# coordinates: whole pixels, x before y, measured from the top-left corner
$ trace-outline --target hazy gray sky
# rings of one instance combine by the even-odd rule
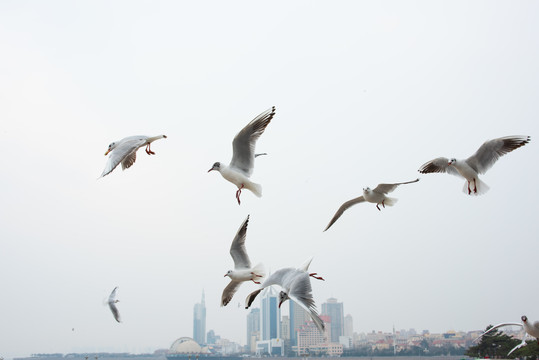
[[[90,1],[1,1],[0,6],[0,165],[4,172],[0,179],[0,357],[22,356],[37,352],[114,351],[144,352],[167,347],[179,336],[192,336],[192,307],[206,292],[207,328],[230,340],[245,344],[245,309],[236,307],[256,285],[244,284],[228,307],[219,308],[221,292],[229,280],[222,276],[234,265],[228,252],[233,236],[247,215],[251,216],[246,243],[252,262],[264,262],[268,270],[297,265],[313,255],[312,268],[327,280],[312,283],[318,308],[331,296],[343,302],[357,332],[406,328],[435,331],[481,329],[492,323],[519,320],[521,314],[539,320],[536,255],[539,251],[537,186],[539,175],[536,169],[539,102],[539,3],[535,1],[308,1]],[[466,158],[488,139],[515,134],[532,135],[531,143],[502,158],[483,178],[491,191],[480,198],[462,194],[463,180],[444,174],[421,175],[416,170],[426,161],[439,156]],[[278,112],[258,142],[257,151],[270,154],[257,160],[253,180],[263,185],[262,199],[244,191],[241,206],[236,203],[234,186],[209,169],[215,161],[230,161],[233,136],[254,117],[275,104]],[[98,180],[107,159],[103,155],[110,142],[136,134],[169,136],[153,144],[154,157],[139,151],[135,166]],[[409,181],[419,176],[422,181],[396,189],[397,205],[379,212],[372,203],[350,208],[328,232],[322,232],[339,205],[381,182]],[[124,322],[118,325],[102,301],[118,285],[119,308]]]

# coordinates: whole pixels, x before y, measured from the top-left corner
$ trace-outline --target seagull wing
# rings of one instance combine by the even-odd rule
[[[406,184],[414,183],[419,181],[419,179],[416,179],[412,181],[398,183],[390,184],[378,184],[376,188],[373,189],[374,192],[383,193],[383,194],[387,194],[395,190],[399,185]]]
[[[358,197],[348,201],[341,205],[329,223],[324,231],[327,231],[340,217],[348,208],[354,205],[365,201],[364,196],[359,196],[361,197]]]
[[[296,275],[294,280],[291,285],[290,290],[288,294],[289,297],[309,313],[313,321],[321,332],[324,332],[324,322],[320,318],[317,312],[316,307],[312,294],[312,289],[310,281],[309,276],[305,271]]]
[[[229,284],[227,285],[223,291],[221,301],[221,306],[225,306],[230,302],[234,295],[237,291],[242,282],[241,281],[237,281],[231,280]]]
[[[449,159],[443,157],[439,157],[428,162],[422,165],[418,171],[423,174],[430,173],[446,173],[454,175],[460,176],[457,170],[453,166],[449,166]]]
[[[146,140],[138,138],[137,139],[121,140],[120,142],[111,152],[102,174],[101,173],[101,177],[108,175],[111,171],[112,172],[121,162],[124,169],[130,167],[135,161],[135,156],[130,160],[126,160],[127,157],[131,157],[134,152],[141,146],[143,146]],[[127,162],[124,164],[124,160]]]
[[[275,114],[275,107],[272,108],[260,114],[242,129],[235,137],[233,141],[233,157],[229,165],[243,172],[248,177],[253,173],[255,155],[254,153],[256,142],[272,119]]]
[[[118,287],[119,286],[115,287],[109,296],[108,300],[108,304],[111,311],[114,317],[117,322],[121,322],[120,315],[115,303],[116,298],[116,294]]]
[[[119,312],[114,302],[109,302],[109,306],[111,311],[112,312],[114,317],[117,322],[121,322],[121,320]]]
[[[524,326],[520,323],[501,323],[494,326],[487,330],[477,337],[474,341],[476,341],[488,333],[500,327],[511,326],[518,326],[522,327]]]
[[[235,265],[235,269],[242,268],[251,268],[251,263],[246,250],[245,244],[247,227],[249,219],[249,215],[245,220],[238,231],[233,240],[230,249],[230,254],[234,261]]]
[[[130,167],[135,163],[136,159],[136,149],[133,151],[125,157],[121,163],[122,165],[122,170],[124,170]]]
[[[530,136],[508,136],[490,140],[484,142],[474,155],[465,160],[466,162],[479,173],[482,174],[492,167],[497,160],[502,156],[526,144],[530,141]]]

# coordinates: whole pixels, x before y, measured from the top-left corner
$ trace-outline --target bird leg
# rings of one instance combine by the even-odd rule
[[[325,281],[326,280],[321,277],[317,276],[314,276],[318,274],[316,273],[311,273],[308,275],[316,279]]]
[[[259,275],[254,273],[255,272],[251,272],[252,275],[258,277],[263,277],[263,275]]]
[[[150,144],[147,144],[147,145],[145,150],[148,155],[155,155],[155,151],[154,153],[150,148]]]
[[[262,283],[254,280],[255,279],[250,279],[256,284],[260,284]]]
[[[240,188],[237,190],[236,194],[236,198],[238,202],[239,206],[241,204],[240,199],[241,191],[244,187],[243,183]]]
[[[385,203],[384,202],[385,200],[382,201],[383,208],[385,208]]]
[[[474,193],[477,193],[477,185],[475,177],[473,180],[474,182]]]
[[[379,205],[377,202],[376,208],[380,211],[382,210],[379,208]]]
[[[468,193],[470,196],[471,192],[470,185],[470,181],[468,181]]]

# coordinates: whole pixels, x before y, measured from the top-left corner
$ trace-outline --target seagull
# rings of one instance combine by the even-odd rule
[[[421,173],[437,173],[445,172],[454,175],[465,177],[466,181],[462,190],[469,195],[478,195],[486,193],[489,189],[487,185],[479,179],[478,175],[486,173],[500,157],[530,142],[530,136],[508,136],[494,139],[484,142],[475,154],[466,159],[458,160],[454,158],[450,159],[443,157],[436,158],[422,165],[418,171]],[[470,186],[473,182],[473,187]]]
[[[260,114],[243,128],[235,137],[233,141],[233,154],[231,162],[228,166],[216,161],[208,172],[215,170],[219,171],[223,178],[224,178],[237,186],[236,198],[239,205],[241,192],[244,188],[249,190],[259,197],[262,197],[262,187],[249,179],[254,169],[254,158],[260,155],[265,155],[265,153],[259,154],[254,153],[256,142],[272,119],[275,114],[275,106]]]
[[[259,285],[261,280],[265,275],[264,267],[261,263],[251,268],[251,263],[246,250],[245,244],[247,227],[249,219],[249,216],[247,216],[234,238],[230,248],[230,254],[234,260],[235,268],[234,270],[229,270],[224,276],[229,276],[231,281],[222,293],[221,306],[225,306],[229,303],[243,281],[244,282],[250,280]]]
[[[167,138],[167,135],[160,135],[152,137],[142,135],[140,136],[131,136],[115,142],[112,142],[109,146],[105,154],[106,155],[110,154],[104,170],[100,177],[104,177],[113,171],[118,164],[122,163],[122,171],[130,167],[135,163],[136,157],[136,151],[141,147],[146,146],[145,152],[149,155],[154,155],[155,153],[150,148],[150,144],[154,141],[163,138]]]
[[[525,330],[525,334],[522,340],[522,342],[512,349],[508,354],[509,355],[514,351],[526,345],[526,337],[529,335],[534,337],[539,341],[539,321],[534,322],[533,324],[529,322],[527,316],[521,316],[522,323],[502,323],[494,326],[489,329],[483,333],[476,339],[474,341],[478,340],[480,338],[491,331],[497,328],[507,326],[520,326]]]
[[[363,195],[348,201],[341,205],[341,206],[337,211],[324,231],[328,230],[338,219],[347,209],[354,205],[365,201],[376,204],[376,208],[380,211],[382,210],[379,207],[380,203],[385,209],[385,206],[392,206],[396,203],[398,199],[388,197],[385,195],[395,190],[399,185],[406,184],[414,183],[419,181],[419,179],[416,179],[412,181],[390,184],[378,184],[376,188],[372,189],[368,187],[363,189]]]
[[[278,307],[280,308],[284,301],[291,299],[308,312],[313,321],[320,331],[323,332],[325,328],[324,323],[318,314],[316,308],[312,294],[312,289],[310,281],[310,277],[312,276],[318,279],[323,280],[322,278],[316,277],[306,271],[310,263],[310,259],[304,268],[283,268],[270,275],[263,283],[259,289],[254,291],[247,296],[245,308],[248,309],[256,297],[263,289],[272,285],[279,285],[282,289],[279,294],[279,300]]]
[[[108,304],[111,311],[113,315],[117,322],[121,322],[120,315],[118,310],[116,306],[116,303],[120,301],[116,299],[116,294],[118,287],[117,285],[111,293],[108,299]]]

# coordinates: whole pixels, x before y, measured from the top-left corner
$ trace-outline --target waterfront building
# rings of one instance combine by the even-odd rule
[[[256,341],[260,340],[260,319],[261,317],[259,308],[252,308],[250,312],[248,313],[247,318],[247,332],[246,337],[247,345],[252,353],[256,351]]]
[[[280,330],[281,326],[280,321],[280,310],[278,306],[278,294],[274,288],[268,287],[264,289],[261,295],[261,330],[262,340],[267,340],[276,339],[280,338]]]
[[[326,301],[328,302],[322,304],[322,315],[330,316],[331,325],[330,334],[331,336],[329,340],[334,343],[339,343],[339,337],[344,335],[344,326],[343,303],[339,302],[335,298],[331,298]]]
[[[353,337],[353,319],[351,315],[349,314],[347,314],[344,319],[344,332],[343,334],[344,336]]]
[[[195,304],[193,314],[193,338],[198,344],[202,346],[206,343],[205,337],[206,333],[206,316],[205,299],[205,295],[203,290],[202,295],[201,303]]]
[[[290,323],[289,327],[290,331],[290,342],[291,346],[297,346],[297,333],[302,325],[303,326],[306,322],[310,320],[310,317],[307,311],[306,312],[303,308],[293,301],[289,301],[289,319]]]

